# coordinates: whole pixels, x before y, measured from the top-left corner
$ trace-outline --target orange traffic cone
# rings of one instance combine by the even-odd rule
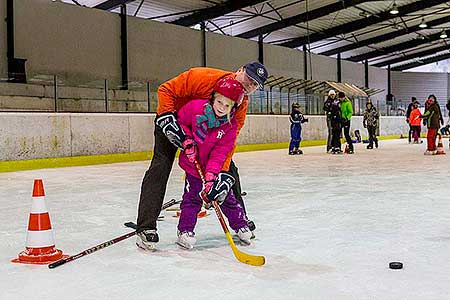
[[[347,143],[345,147],[344,153],[348,154],[349,152],[349,147]]]
[[[444,155],[446,154],[443,148],[442,137],[439,133],[438,138],[439,136],[438,143],[435,155]]]
[[[35,179],[32,197],[33,198],[31,211],[29,217],[28,229],[26,245],[26,249],[18,254],[18,258],[12,260],[12,262],[34,264],[47,264],[69,256],[63,255],[62,251],[55,248],[54,238],[49,215],[45,203],[45,195],[42,180],[40,179]]]

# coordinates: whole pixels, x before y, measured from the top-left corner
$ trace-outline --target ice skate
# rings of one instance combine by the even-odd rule
[[[249,220],[248,219],[247,224],[252,234],[251,239],[254,239],[255,237],[254,231],[256,230],[256,226],[253,221]]]
[[[242,227],[236,232],[239,239],[242,244],[246,245],[250,245],[251,243],[252,233],[249,227]]]
[[[367,149],[373,149],[373,145],[370,145],[370,143],[367,147]]]
[[[427,150],[424,152],[424,155],[435,155],[435,152],[437,151]]]
[[[304,152],[300,149],[297,149],[295,152],[296,155],[302,155],[303,153]]]
[[[179,230],[177,234],[178,236],[176,243],[177,244],[181,247],[185,249],[189,250],[193,249],[194,245],[196,242],[195,233],[189,231],[179,232]]]
[[[331,154],[341,154],[344,152],[340,149],[338,148],[334,148],[331,150]]]
[[[144,230],[144,231],[137,233],[136,244],[138,247],[144,250],[151,251],[155,251],[156,249],[156,245],[159,241],[159,237],[156,230]]]
[[[378,148],[379,146],[378,144],[378,140],[375,140],[374,142],[375,144],[375,148]]]
[[[294,148],[291,150],[289,150],[289,155],[296,155],[297,149],[298,148]]]

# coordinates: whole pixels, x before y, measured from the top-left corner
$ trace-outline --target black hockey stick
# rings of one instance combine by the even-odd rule
[[[131,232],[121,236],[100,244],[96,246],[90,248],[73,256],[69,256],[69,257],[55,262],[48,265],[49,268],[52,269],[64,264],[82,257],[102,249],[135,235],[137,231],[132,231],[134,232]]]
[[[75,255],[59,260],[48,265],[49,268],[52,269],[62,265],[69,262],[77,259],[92,253],[107,247],[119,242],[135,235],[136,235],[136,231],[134,231],[118,237],[90,248]],[[163,210],[173,205],[182,202],[172,199],[164,204],[163,203],[162,210]],[[130,222],[128,222],[134,225],[134,229],[136,229],[136,225]],[[127,225],[129,223],[125,223],[125,226],[132,227]]]

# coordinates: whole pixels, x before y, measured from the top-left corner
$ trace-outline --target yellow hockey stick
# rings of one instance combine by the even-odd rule
[[[237,260],[243,263],[255,266],[261,266],[265,264],[265,257],[263,256],[250,255],[239,250],[236,246],[229,231],[227,224],[226,224],[222,213],[219,205],[216,201],[212,201],[212,204],[226,237]],[[204,173],[198,161],[195,161],[194,163],[201,178],[204,184],[205,180]],[[203,190],[200,194],[204,202],[209,202]]]

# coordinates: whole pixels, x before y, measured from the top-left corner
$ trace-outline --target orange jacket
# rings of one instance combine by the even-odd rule
[[[158,101],[157,114],[161,114],[165,112],[176,112],[185,104],[190,101],[196,99],[210,99],[215,84],[221,77],[235,77],[235,73],[212,68],[196,67],[188,70],[160,85],[158,89]],[[242,103],[237,109],[233,115],[237,122],[237,135],[244,125],[248,104],[248,97],[245,96]],[[234,148],[228,155],[226,160],[223,166],[223,170],[228,170],[232,156],[234,152]]]
[[[411,111],[409,118],[409,124],[412,126],[421,126],[421,121],[422,119],[420,118],[421,114],[420,110],[417,108]]]

